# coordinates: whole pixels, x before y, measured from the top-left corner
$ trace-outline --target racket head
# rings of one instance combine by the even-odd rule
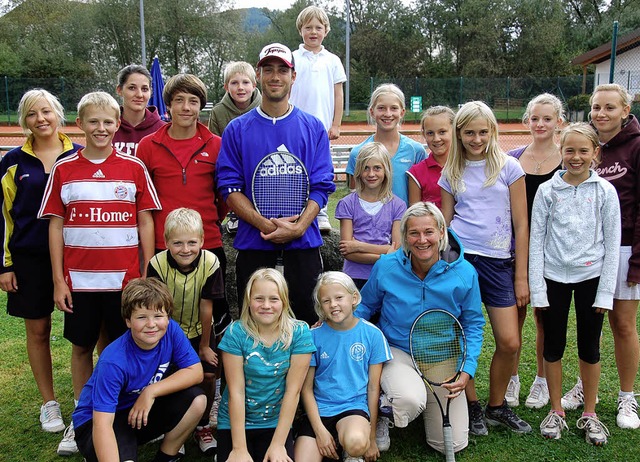
[[[252,179],[252,191],[253,203],[257,211],[266,218],[274,218],[287,217],[301,214],[306,206],[309,195],[309,177],[305,166],[298,157],[290,153],[276,151],[265,156],[255,167]]]
[[[466,339],[461,325],[457,318],[447,311],[440,309],[432,309],[424,312],[418,316],[411,327],[410,336],[410,353],[415,367],[422,377],[431,384],[436,386],[453,382],[458,378],[464,366],[466,359]]]

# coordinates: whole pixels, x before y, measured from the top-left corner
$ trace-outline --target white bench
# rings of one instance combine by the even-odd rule
[[[343,180],[348,183],[348,176],[346,172],[346,169],[350,154],[353,145],[331,145],[331,153],[333,162],[334,170],[334,181],[338,182]]]

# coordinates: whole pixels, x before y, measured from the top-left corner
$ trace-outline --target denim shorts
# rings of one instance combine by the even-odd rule
[[[477,271],[478,275],[482,302],[486,307],[503,308],[510,307],[516,305],[516,300],[514,288],[514,260],[510,258],[503,259],[487,257],[475,254],[464,253],[465,259],[471,263]]]

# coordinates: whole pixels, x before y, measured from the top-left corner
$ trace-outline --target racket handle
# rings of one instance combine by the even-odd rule
[[[453,447],[453,441],[452,428],[450,424],[443,427],[444,451],[446,462],[455,462],[455,455]]]
[[[275,270],[279,272],[283,275],[284,275],[284,258],[283,251],[279,251],[276,261]]]

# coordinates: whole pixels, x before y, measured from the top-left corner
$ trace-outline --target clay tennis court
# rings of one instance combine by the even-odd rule
[[[500,145],[504,151],[526,144],[531,141],[531,137],[529,133],[522,124],[517,123],[499,124],[500,136]],[[332,145],[337,146],[350,146],[358,144],[363,141],[375,131],[375,127],[362,123],[348,123],[343,125],[341,135],[339,139],[332,141]],[[7,147],[13,147],[22,145],[26,139],[18,125],[12,126],[0,126],[0,151],[5,152]],[[424,144],[424,141],[419,130],[419,125],[414,123],[405,123],[402,127],[402,133]],[[76,126],[66,126],[61,129],[65,133],[75,142],[84,144],[84,134]]]

